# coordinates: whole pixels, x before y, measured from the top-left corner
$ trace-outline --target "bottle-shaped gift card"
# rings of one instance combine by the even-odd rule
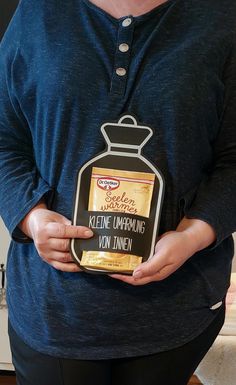
[[[130,115],[123,115],[117,123],[106,123],[102,125],[101,130],[107,144],[107,149],[86,163],[80,170],[78,174],[74,207],[73,224],[86,226],[92,229],[94,236],[89,239],[72,239],[71,244],[71,252],[74,259],[83,269],[89,272],[113,273],[117,272],[127,274],[131,274],[136,267],[153,255],[157,237],[164,191],[164,180],[159,170],[146,158],[142,154],[142,149],[153,134],[152,129],[146,126],[139,125],[134,117]]]

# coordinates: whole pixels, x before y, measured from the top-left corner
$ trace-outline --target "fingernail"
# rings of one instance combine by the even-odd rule
[[[84,233],[85,236],[88,237],[92,237],[93,236],[93,232],[90,230],[86,230]]]
[[[139,270],[135,271],[134,270],[133,275],[134,279],[140,279],[142,276],[142,272]]]

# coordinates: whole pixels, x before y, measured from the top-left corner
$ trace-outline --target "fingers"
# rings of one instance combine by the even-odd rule
[[[69,224],[65,224],[56,222],[48,222],[44,227],[37,235],[34,240],[35,245],[38,252],[41,258],[56,269],[66,272],[77,272],[82,270],[73,262],[73,259],[70,253],[70,238],[81,238],[85,239],[93,236],[93,232],[89,228],[82,226],[73,226]]]
[[[64,263],[57,261],[51,261],[50,264],[53,267],[57,270],[59,270],[65,272],[76,273],[74,272],[79,272],[83,271],[79,268],[79,266],[72,262],[68,263]]]
[[[69,252],[51,251],[49,252],[42,252],[39,254],[42,260],[58,270],[66,272],[77,272],[81,271],[80,267],[75,263],[70,253]]]
[[[61,223],[53,222],[49,222],[46,226],[45,232],[46,231],[49,238],[60,238],[64,239],[81,238],[89,238],[93,236],[93,232],[88,227],[82,226],[65,225]]]
[[[51,252],[55,251],[68,252],[70,249],[70,239],[75,237],[86,239],[84,238],[89,238],[93,236],[93,232],[89,228],[81,226],[77,226],[65,225],[58,223],[48,223],[45,228],[38,232],[38,233],[35,237],[34,242],[37,249],[40,255],[46,254],[51,255]]]
[[[146,277],[151,277],[157,274],[161,279],[163,272],[163,270],[167,268],[172,264],[169,264],[165,254],[160,253],[156,253],[150,258],[145,262],[141,264],[134,270],[133,275],[134,279],[140,279]]]
[[[69,243],[72,238],[81,238],[85,239],[93,236],[93,232],[88,227],[71,225],[71,221],[64,216],[56,212],[47,209],[45,205],[42,207],[38,205],[32,210],[30,212],[25,219],[25,224],[28,230],[28,234],[33,240],[38,253],[44,262],[46,262],[58,270],[70,272],[80,271],[80,268],[74,263],[69,251],[70,250]]]
[[[110,274],[109,276],[113,278],[124,282],[130,284],[134,286],[138,286],[147,284],[151,282],[158,281],[160,281],[168,277],[171,273],[168,265],[165,268],[150,275],[144,276],[137,276],[135,277],[134,275],[130,276],[119,274]]]
[[[134,286],[138,286],[146,284],[152,282],[152,279],[150,277],[146,277],[141,279],[136,279],[132,276],[130,276],[119,274],[109,274],[109,275],[111,278],[119,280],[128,284],[130,284]]]
[[[41,255],[40,255],[45,261],[49,263],[53,260],[54,260],[65,263],[73,262],[74,261],[70,253],[68,252],[51,251],[49,255],[49,253],[41,253]]]
[[[48,247],[49,247],[53,250],[55,250],[63,252],[69,252],[70,250],[70,240],[68,239],[62,239],[50,238],[48,241]]]
[[[46,252],[45,256],[42,252],[40,256],[41,257],[43,261],[47,263],[56,269],[61,271],[68,272],[77,272],[81,271],[80,267],[76,264],[72,261],[74,261],[70,253],[68,252],[69,253],[54,251],[50,253],[50,258]]]
[[[189,259],[192,254],[190,254],[188,249],[186,246],[186,237],[183,233],[174,231],[169,232],[164,234],[159,240],[156,245],[155,254],[145,262],[139,265],[134,271],[132,277],[128,277],[120,274],[110,275],[114,278],[133,285],[142,285],[154,281],[160,281],[166,278],[172,274],[177,270]]]
[[[169,263],[165,253],[157,253],[155,254],[145,262],[141,263],[134,271],[132,276],[127,276],[120,274],[111,274],[110,277],[117,279],[135,286],[143,285],[155,281],[160,281],[168,277],[173,271],[173,264]]]

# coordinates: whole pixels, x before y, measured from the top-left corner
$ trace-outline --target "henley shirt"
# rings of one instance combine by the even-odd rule
[[[7,294],[10,322],[19,336],[34,349],[53,356],[84,359],[100,359],[136,356],[155,353],[181,346],[201,333],[212,321],[220,309],[215,305],[224,300],[229,283],[233,248],[232,233],[236,228],[236,54],[235,46],[236,12],[236,0],[171,0],[138,17],[130,15],[117,19],[87,0],[21,0],[1,44],[0,57],[0,213],[12,237],[8,258],[7,272],[8,284]],[[61,272],[44,262],[39,256],[34,245],[16,226],[43,196],[46,200],[49,208],[71,219],[77,172],[85,162],[104,150],[105,144],[100,129],[104,122],[117,121],[124,112],[136,116],[141,123],[153,128],[154,134],[142,152],[161,172],[165,180],[165,191],[159,234],[175,229],[183,216],[200,219],[210,224],[215,230],[217,238],[213,245],[197,253],[167,279],[138,287],[132,286],[105,275]]]

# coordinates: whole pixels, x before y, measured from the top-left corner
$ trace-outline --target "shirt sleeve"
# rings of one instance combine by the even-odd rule
[[[0,213],[10,233],[15,240],[22,242],[28,242],[31,240],[17,227],[20,222],[30,210],[43,197],[47,200],[52,198],[52,190],[48,184],[41,176],[38,170],[35,162],[31,132],[20,106],[20,98],[16,94],[14,86],[14,66],[16,58],[19,53],[21,24],[20,23],[20,13],[18,7],[0,45]],[[17,70],[19,76],[21,68],[18,65]]]
[[[223,113],[221,119],[220,129],[214,147],[214,166],[211,174],[201,182],[191,206],[185,212],[186,217],[200,219],[211,225],[215,230],[217,237],[216,241],[212,247],[215,247],[236,230],[236,42],[234,38],[232,50],[226,64],[223,79],[225,88],[224,105]]]

